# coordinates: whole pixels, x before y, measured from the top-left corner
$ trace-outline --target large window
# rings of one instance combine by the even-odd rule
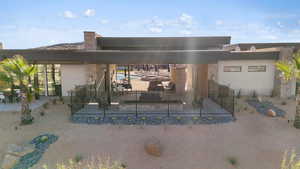
[[[264,65],[261,65],[257,66],[248,66],[248,72],[266,72],[266,66]]]
[[[242,68],[241,66],[224,66],[224,70],[222,71],[227,72],[241,72]]]
[[[54,64],[49,64],[47,65],[37,65],[38,69],[38,76],[39,90],[39,94],[41,95],[45,95],[50,96],[59,95],[61,83],[61,76],[60,69],[60,65]]]

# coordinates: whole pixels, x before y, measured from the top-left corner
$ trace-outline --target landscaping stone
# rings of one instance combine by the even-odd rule
[[[30,153],[34,151],[35,149],[33,145],[28,144],[23,146],[12,144],[11,143],[8,147],[8,148],[6,153],[12,155],[20,157]]]
[[[268,113],[270,109],[274,111],[276,113],[276,117],[284,117],[286,113],[285,111],[275,106],[270,102],[266,101],[260,102],[256,99],[251,99],[247,100],[247,103],[254,108],[255,108],[255,110],[261,114],[268,116],[269,116]]]
[[[8,154],[7,153],[4,157],[3,161],[2,162],[1,169],[12,169],[18,162],[20,158],[20,157]]]
[[[58,136],[53,135],[49,134],[44,134],[35,138],[31,141],[28,143],[33,146],[34,146],[34,151],[24,155],[25,156],[21,156],[18,162],[14,165],[12,169],[29,169],[39,161],[46,150],[49,146],[51,144],[52,144],[57,141],[58,137]],[[49,139],[45,140],[41,138],[45,138],[46,137]]]
[[[156,157],[160,157],[162,152],[162,146],[159,140],[160,139],[158,139],[154,137],[151,138],[147,140],[146,141],[144,146],[145,150],[148,154]]]
[[[272,117],[276,117],[277,115],[275,111],[271,109],[269,109],[267,113],[268,116]]]

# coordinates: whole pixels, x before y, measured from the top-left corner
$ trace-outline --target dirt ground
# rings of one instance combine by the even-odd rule
[[[18,125],[20,115],[15,113],[0,113],[0,154],[2,158],[8,144],[20,144],[28,141],[42,133],[52,133],[59,136],[58,141],[51,145],[38,164],[33,167],[35,169],[41,169],[43,164],[47,164],[50,169],[54,167],[57,162],[65,162],[79,154],[86,158],[93,156],[109,157],[114,160],[117,160],[125,164],[131,169],[225,169],[236,168],[229,164],[228,159],[230,156],[236,158],[240,169],[275,169],[279,168],[281,159],[284,151],[294,149],[300,153],[300,131],[294,128],[288,123],[288,119],[292,118],[295,110],[295,104],[292,100],[288,100],[288,105],[281,106],[281,100],[277,100],[273,99],[273,102],[281,108],[289,112],[285,118],[270,118],[257,113],[249,109],[236,113],[237,121],[227,124],[205,125],[168,126],[164,125],[158,126],[144,126],[146,127],[131,126],[95,125],[73,124],[69,122],[69,111],[66,105],[52,105],[46,111],[46,115],[42,117],[37,113],[33,113],[36,119],[34,124],[29,126],[19,126],[17,131],[14,127]],[[146,139],[153,136],[159,138],[163,146],[163,152],[161,157],[152,157],[146,154],[144,150],[144,143]]]

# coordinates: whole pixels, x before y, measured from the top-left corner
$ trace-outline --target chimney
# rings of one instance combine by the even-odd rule
[[[99,36],[94,32],[86,31],[84,33],[84,48],[87,50],[96,50],[97,48],[97,42],[96,38]]]
[[[0,42],[0,49],[3,49],[3,43]]]

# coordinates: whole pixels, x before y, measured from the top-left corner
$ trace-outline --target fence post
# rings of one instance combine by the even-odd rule
[[[138,100],[137,91],[137,89],[135,93],[136,97],[136,113],[135,111],[136,115],[136,118],[138,118],[137,106]]]
[[[73,91],[71,91],[71,95],[70,104],[71,115],[73,115]]]
[[[168,117],[170,117],[170,105],[169,94],[167,98],[168,106]]]
[[[235,98],[234,89],[233,92],[233,101],[232,105],[233,103],[232,114],[233,118],[235,119]]]

